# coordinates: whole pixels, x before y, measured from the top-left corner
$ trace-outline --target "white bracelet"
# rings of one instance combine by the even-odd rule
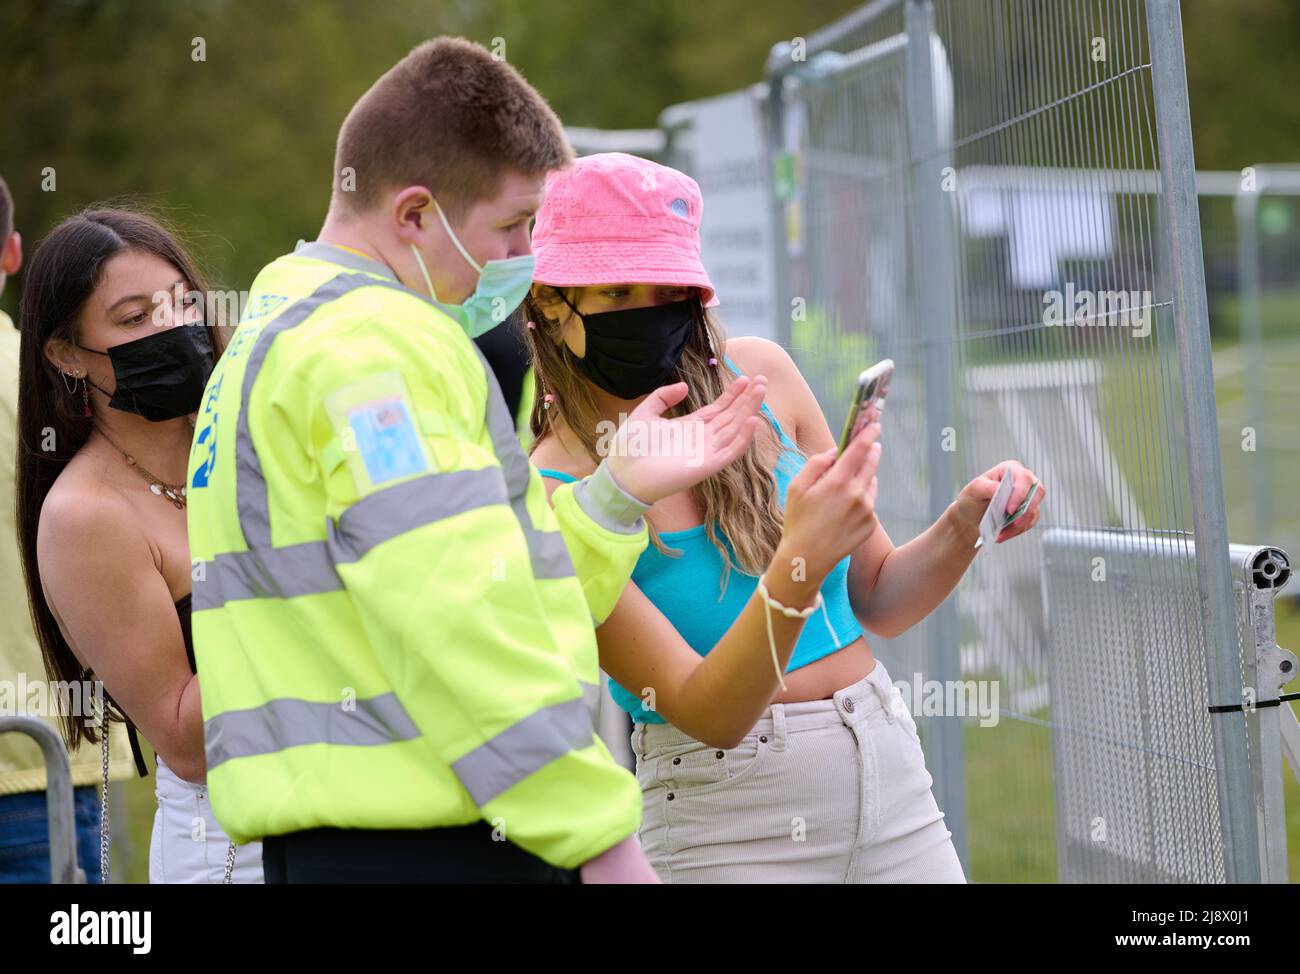
[[[824,608],[824,599],[819,589],[812,605],[803,609],[796,609],[786,606],[771,596],[760,575],[757,584],[757,590],[766,605],[765,617],[771,655],[775,671],[782,691],[787,690],[776,652],[774,635],[770,610],[775,608],[788,618],[807,619],[820,608]],[[827,617],[827,625],[838,648],[839,641]]]

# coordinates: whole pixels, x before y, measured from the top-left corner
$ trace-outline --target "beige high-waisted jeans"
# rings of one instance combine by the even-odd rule
[[[665,883],[962,883],[966,881],[942,814],[934,800],[916,725],[879,659],[869,675],[826,700],[772,705],[736,749],[722,750],[703,744],[668,724],[638,724],[632,734],[637,777],[643,793],[644,815],[639,837],[645,855]]]

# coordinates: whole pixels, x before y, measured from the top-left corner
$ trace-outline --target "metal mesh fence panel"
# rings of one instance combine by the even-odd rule
[[[777,231],[778,305],[791,309],[783,337],[834,426],[845,412],[858,371],[881,357],[898,364],[888,403],[879,500],[880,519],[898,545],[925,531],[965,483],[1003,459],[1018,458],[1041,476],[1050,492],[1041,529],[979,554],[954,598],[908,633],[871,643],[897,682],[910,683],[940,804],[975,880],[1228,881],[1251,877],[1254,837],[1240,716],[1210,717],[1207,705],[1240,699],[1241,679],[1230,585],[1177,7],[1161,0],[900,0],[871,3],[836,25],[773,51],[768,104]],[[995,688],[997,722],[953,710],[987,685]],[[1081,544],[1044,557],[1045,538]]]

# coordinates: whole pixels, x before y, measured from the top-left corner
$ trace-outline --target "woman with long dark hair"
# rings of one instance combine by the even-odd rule
[[[111,711],[107,719],[127,721],[140,774],[147,773],[134,736],[136,727],[156,749],[158,805],[150,851],[150,882],[261,882],[260,845],[234,850],[211,813],[206,794],[203,726],[190,632],[191,571],[186,528],[186,469],[196,411],[221,340],[217,327],[203,318],[207,287],[193,261],[171,233],[150,216],[124,209],[88,209],[62,222],[39,245],[29,265],[21,300],[17,525],[33,618],[51,681],[101,680]],[[103,733],[81,715],[61,719],[66,744],[97,743]]]

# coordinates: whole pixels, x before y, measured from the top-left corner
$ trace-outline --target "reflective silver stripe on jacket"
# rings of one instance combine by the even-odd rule
[[[524,718],[453,763],[452,768],[478,807],[482,807],[508,789],[569,752],[589,746],[594,742],[592,724],[585,702],[580,698],[543,708]]]
[[[324,744],[348,746],[371,746],[416,739],[422,736],[394,693],[357,701],[353,710],[345,710],[340,703],[277,698],[262,707],[225,712],[205,722],[205,752],[209,773],[228,760],[277,753],[290,747]],[[451,768],[479,808],[553,761],[594,743],[593,726],[584,699],[576,698],[535,711],[454,762]]]
[[[228,760],[279,752],[287,748],[321,743],[357,746],[372,746],[419,738],[422,734],[393,692],[355,702],[355,709],[346,709],[341,701],[321,702],[285,698],[273,700],[257,708],[224,712],[206,721],[204,725],[206,763],[209,772]]]

